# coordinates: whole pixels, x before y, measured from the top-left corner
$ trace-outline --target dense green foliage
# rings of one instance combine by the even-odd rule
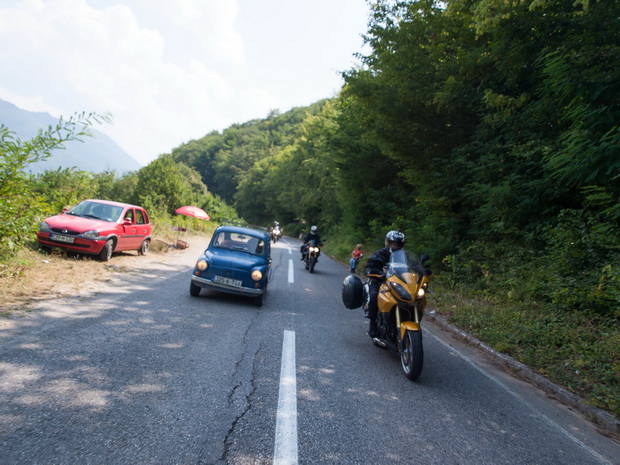
[[[516,258],[509,268],[541,266],[534,258],[546,255],[542,262],[551,267],[543,280],[557,287],[566,275],[590,274],[589,292],[606,291],[598,285],[609,286],[607,267],[618,259],[618,203],[620,167],[618,137],[618,53],[616,27],[608,2],[590,2],[590,6],[574,1],[488,2],[451,1],[442,9],[435,2],[423,1],[391,6],[389,1],[377,5],[368,38],[374,52],[365,59],[366,67],[348,72],[344,93],[351,111],[362,113],[366,141],[380,147],[382,155],[401,165],[401,176],[417,199],[402,207],[415,224],[408,230],[438,257],[450,256],[454,262],[472,263],[469,276],[482,277],[486,262],[500,254]],[[598,308],[613,313],[620,311],[618,302]],[[506,290],[523,289],[522,278]],[[535,297],[540,298],[550,295],[544,285]],[[556,292],[555,298],[562,305],[570,303]]]

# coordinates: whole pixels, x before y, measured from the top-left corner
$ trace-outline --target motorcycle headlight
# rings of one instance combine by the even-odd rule
[[[408,301],[412,300],[412,297],[405,287],[398,283],[390,282],[390,285],[393,290],[404,300]]]
[[[259,270],[254,270],[253,272],[252,270],[251,276],[254,281],[260,281],[262,278],[262,272]]]
[[[418,298],[423,298],[427,292],[428,284],[426,281],[425,283],[423,283],[417,293]]]
[[[50,231],[51,229],[49,225],[44,221],[40,223],[40,231]]]
[[[207,269],[208,267],[208,263],[204,260],[200,260],[196,263],[195,267],[200,271],[203,271]]]
[[[99,231],[97,230],[90,230],[83,233],[83,236],[90,238],[98,238],[99,236]]]

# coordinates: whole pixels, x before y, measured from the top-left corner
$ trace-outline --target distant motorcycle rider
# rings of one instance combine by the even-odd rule
[[[368,317],[370,320],[368,333],[370,337],[377,337],[377,328],[376,319],[378,315],[378,299],[379,287],[385,280],[383,269],[389,262],[391,253],[404,247],[405,237],[403,233],[399,231],[393,230],[388,232],[385,238],[385,247],[377,250],[368,258],[365,269],[365,274],[368,278],[369,292]]]
[[[279,221],[274,221],[273,225],[271,226],[270,231],[271,237],[274,242],[276,241],[282,236],[283,230],[280,225]]]
[[[315,245],[319,246],[323,245],[319,234],[318,233],[318,227],[314,224],[310,229],[310,230],[303,238],[303,243],[300,249],[301,255],[301,261],[305,261],[306,250],[307,246],[311,241],[315,241]]]

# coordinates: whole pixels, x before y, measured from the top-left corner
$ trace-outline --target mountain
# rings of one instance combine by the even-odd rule
[[[96,173],[107,171],[114,171],[119,174],[141,169],[142,165],[133,158],[108,136],[90,127],[94,137],[84,137],[83,142],[73,141],[65,143],[65,149],[55,150],[50,158],[45,161],[29,165],[28,171],[36,174],[48,170],[55,170],[59,168],[70,168],[75,167],[80,170]],[[47,113],[32,112],[21,109],[11,103],[0,99],[0,124],[4,124],[8,129],[16,134],[22,141],[30,139],[36,135],[39,129],[45,130],[49,126],[55,126],[58,122],[58,118],[53,117]]]

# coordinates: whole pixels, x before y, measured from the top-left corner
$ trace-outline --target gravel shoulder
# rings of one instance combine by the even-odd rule
[[[33,253],[33,262],[26,266],[15,266],[10,275],[0,278],[0,331],[13,326],[15,322],[33,315],[50,300],[73,297],[84,298],[120,284],[131,276],[186,266],[189,272],[195,261],[208,244],[209,236],[191,236],[185,240],[189,246],[184,249],[178,249],[171,244],[155,239],[148,254],[140,257],[136,252],[125,252],[114,254],[109,262],[101,262],[95,258],[82,256],[48,255]]]

